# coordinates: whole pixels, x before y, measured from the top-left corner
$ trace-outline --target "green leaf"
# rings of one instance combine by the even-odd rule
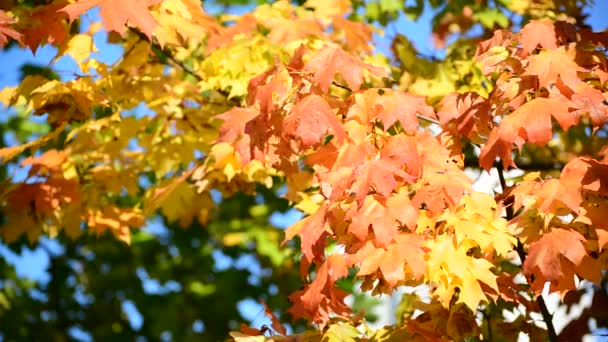
[[[503,28],[507,27],[509,23],[509,19],[501,12],[495,8],[486,8],[482,10],[477,12],[473,16],[473,20],[480,22],[484,26],[491,29],[497,25]]]

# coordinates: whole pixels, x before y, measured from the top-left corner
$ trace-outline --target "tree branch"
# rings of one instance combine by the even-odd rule
[[[537,296],[536,301],[539,306],[543,319],[547,327],[548,337],[549,342],[557,342],[557,336],[554,325],[553,326],[552,316],[547,307],[542,294]],[[526,253],[523,245],[519,239],[517,239],[517,244],[515,249],[521,261],[522,269],[525,262],[527,254]],[[507,190],[507,186],[502,165],[502,160],[496,166],[498,173],[501,186],[503,192]],[[506,218],[509,222],[514,216],[514,214],[512,205],[508,205],[510,206],[506,206]]]
[[[201,81],[204,79],[199,75],[192,69],[181,61],[175,58],[175,56],[165,48],[162,48],[159,44],[155,42],[150,40],[144,33],[134,28],[129,27],[130,31],[136,34],[141,40],[146,41],[152,46],[154,47],[153,52],[160,58],[164,58],[170,60],[173,64],[181,69],[181,70],[197,79],[197,81]]]
[[[532,161],[528,163],[517,163],[517,169],[528,171],[558,171],[562,170],[564,165],[560,163],[548,162],[536,161]],[[479,169],[480,167],[478,158],[465,158],[465,162],[464,167],[475,168]],[[494,166],[499,167],[501,166],[498,163]]]

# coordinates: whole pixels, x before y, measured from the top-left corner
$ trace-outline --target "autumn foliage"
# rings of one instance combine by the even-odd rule
[[[0,149],[1,161],[28,171],[25,181],[4,180],[0,194],[3,215],[2,240],[10,244],[25,235],[33,244],[42,233],[50,236],[113,235],[129,244],[132,232],[157,213],[185,228],[196,221],[205,226],[214,220],[215,191],[227,198],[238,192],[253,193],[258,185],[268,188],[284,185],[282,196],[307,216],[284,231],[283,248],[299,248],[302,288],[289,296],[291,319],[307,319],[315,329],[290,335],[271,308],[265,308],[273,323],[268,329],[243,328],[231,336],[238,341],[356,340],[367,341],[409,340],[432,341],[473,339],[512,340],[522,331],[533,340],[558,340],[542,292],[558,293],[566,306],[581,289],[581,282],[594,283],[597,301],[605,299],[608,234],[608,153],[606,129],[608,118],[608,33],[590,31],[575,8],[561,14],[559,2],[503,2],[496,8],[448,3],[449,15],[438,16],[434,36],[438,46],[447,43],[454,26],[464,33],[477,21],[484,25],[484,36],[464,41],[469,51],[454,44],[442,62],[419,57],[405,36],[394,37],[391,60],[373,51],[372,28],[401,10],[411,14],[416,8],[381,9],[374,15],[368,2],[364,18],[357,14],[358,1],[308,1],[302,6],[281,2],[259,6],[243,16],[211,16],[194,0],[136,1],[82,0],[69,3],[58,1],[33,7],[17,6],[0,11],[0,47],[18,44],[34,51],[42,44],[54,44],[60,56],[71,56],[79,68],[76,77],[57,80],[34,74],[0,93],[2,103],[46,118],[49,131],[22,144]],[[405,295],[395,325],[374,331],[367,329],[361,312],[352,312],[345,299],[350,293],[338,285],[343,279],[353,279],[372,294],[390,294],[404,286],[425,287],[429,298]],[[113,65],[97,60],[94,36],[102,27],[94,21],[86,30],[73,30],[83,14],[97,6],[103,27],[125,52]],[[579,338],[589,331],[584,322],[598,314],[597,324],[605,324],[606,308],[585,314],[561,332],[562,339]],[[498,186],[481,192],[475,189],[474,170],[495,175]],[[524,22],[520,30],[501,12],[520,16]],[[146,189],[138,183],[144,173],[154,180]],[[509,322],[503,311],[516,309],[520,315]],[[145,114],[125,115],[143,103]],[[506,171],[520,168],[524,171],[509,177]],[[534,323],[539,313],[544,323]]]

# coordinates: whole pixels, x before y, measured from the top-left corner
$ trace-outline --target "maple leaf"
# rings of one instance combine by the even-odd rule
[[[608,121],[608,105],[606,99],[600,90],[593,88],[585,83],[578,83],[574,89],[566,86],[559,77],[556,84],[561,93],[567,97],[571,102],[571,106],[577,110],[577,114],[582,116],[585,115],[589,117],[593,126],[596,127],[601,127],[604,123]]]
[[[423,170],[419,171],[422,176],[417,182],[417,189],[416,193],[412,199],[413,204],[418,208],[424,204],[432,213],[441,213],[446,207],[453,207],[458,203],[463,193],[471,188],[471,179],[465,174],[461,168],[462,157],[452,152],[441,142],[427,131],[424,132],[417,132],[415,138],[417,146],[419,162]]]
[[[458,290],[458,303],[463,303],[474,312],[475,312],[480,302],[487,300],[486,294],[482,288],[481,283],[487,285],[498,293],[497,277],[490,270],[494,265],[485,259],[478,259],[468,255],[469,246],[460,246],[456,247],[451,236],[443,234],[432,240],[427,240],[427,246],[430,250],[428,254],[427,263],[427,276],[431,282],[437,285],[433,293],[438,297],[445,307],[449,307],[452,298]]]
[[[68,26],[65,21],[66,17],[65,13],[58,11],[66,6],[66,2],[60,1],[44,6],[36,7],[31,13],[27,21],[27,25],[22,31],[24,36],[23,43],[27,46],[35,53],[38,47],[42,44],[46,42],[59,46],[63,45],[68,37]]]
[[[410,94],[390,89],[374,89],[376,88],[363,91],[354,95],[354,103],[350,108],[346,117],[348,119],[356,119],[363,124],[367,124],[376,119],[383,123],[384,131],[388,130],[395,122],[399,121],[405,131],[411,133],[415,132],[419,124],[416,114],[421,114],[432,119],[436,117],[433,108],[428,106],[424,97]]]
[[[155,36],[161,46],[166,46],[167,44],[178,45],[198,44],[202,35],[212,36],[218,32],[221,28],[217,23],[214,18],[204,12],[200,3],[195,0],[163,0],[158,11],[153,13],[159,24],[154,31]]]
[[[91,53],[98,52],[94,44],[93,38],[91,35],[79,34],[71,37],[66,45],[63,45],[63,48],[59,50],[55,59],[57,59],[62,56],[66,54],[70,55],[76,62],[81,70],[86,72],[86,65],[82,63],[89,58]]]
[[[256,29],[258,23],[254,16],[249,14],[240,17],[236,24],[223,28],[219,28],[219,27],[212,31],[206,47],[206,55],[220,48],[230,45],[236,36],[241,35],[249,36],[252,31]]]
[[[0,48],[3,48],[8,42],[7,36],[22,44],[22,38],[23,38],[22,34],[16,31],[9,26],[17,21],[8,15],[4,10],[0,10]]]
[[[511,192],[514,196],[514,209],[518,210],[525,204],[526,208],[536,207],[542,212],[548,213],[557,212],[564,206],[573,212],[577,213],[581,203],[580,184],[569,183],[561,179],[550,179],[542,182],[526,181],[519,183],[515,189]]]
[[[336,115],[325,99],[315,94],[311,94],[302,99],[294,106],[285,120],[283,128],[286,139],[294,137],[301,143],[303,148],[310,147],[316,145],[322,141],[327,134],[334,134],[338,142],[342,142],[344,138],[344,131],[342,126]]]
[[[581,264],[587,254],[584,246],[585,238],[579,233],[575,231],[567,229],[552,229],[550,232],[543,234],[540,239],[530,244],[528,251],[528,255],[523,266],[523,271],[526,276],[535,276],[531,284],[532,290],[538,293],[543,290],[544,283],[548,281],[555,285],[569,276],[563,273],[574,268]],[[573,289],[574,284],[572,281],[572,270],[569,275]]]
[[[305,6],[314,10],[316,16],[323,18],[333,18],[347,14],[351,11],[351,0],[306,0]]]
[[[271,324],[273,329],[278,333],[284,335],[286,334],[286,329],[276,316],[263,300],[261,302],[262,306],[263,304],[265,314],[267,317],[271,319]]]
[[[561,195],[562,200],[567,199],[569,195],[578,200],[579,207],[572,211],[580,215],[578,220],[602,229],[606,227],[606,222],[608,222],[608,213],[605,198],[608,194],[608,163],[599,161],[586,157],[580,157],[572,160],[564,167],[560,176],[560,180],[568,190]],[[570,193],[577,191],[576,196]]]
[[[144,217],[139,209],[120,208],[113,206],[107,206],[102,209],[98,208],[88,208],[86,215],[85,213],[87,225],[94,230],[97,235],[101,235],[107,231],[109,231],[118,239],[130,245],[131,240],[130,227],[136,228],[144,225]]]
[[[390,287],[393,288],[401,281],[408,279],[408,274],[415,279],[419,279],[425,274],[425,254],[428,250],[425,246],[425,240],[422,236],[415,234],[400,234],[394,242],[382,248],[378,248],[374,243],[369,241],[354,254],[347,256],[347,264],[359,265],[358,276],[367,276],[375,274],[379,271]]]
[[[21,163],[22,166],[26,166],[31,165],[32,167],[29,173],[30,176],[35,175],[40,175],[42,176],[50,172],[56,172],[61,170],[60,167],[66,161],[67,155],[65,151],[60,151],[54,149],[47,151],[39,157],[29,157],[23,160]]]
[[[315,213],[294,224],[285,231],[285,238],[282,243],[283,245],[288,241],[292,239],[295,235],[299,235],[301,240],[301,248],[304,256],[309,264],[314,260],[321,260],[323,253],[323,249],[326,244],[325,238],[328,236],[328,228],[326,228],[327,216],[329,207],[327,203],[324,203]]]
[[[313,82],[318,85],[322,91],[326,93],[336,74],[339,73],[345,80],[350,89],[355,91],[359,89],[363,81],[363,71],[367,70],[373,75],[379,77],[383,77],[387,76],[387,71],[383,68],[368,64],[350,55],[340,48],[332,46],[327,46],[312,56],[309,62],[304,66],[303,71],[314,73]]]
[[[476,93],[467,93],[463,94],[453,93],[444,97],[439,104],[438,116],[442,126],[448,126],[452,121],[457,132],[464,135],[474,141],[479,140],[481,136],[487,136],[492,128],[491,103]]]
[[[481,42],[477,45],[476,56],[479,56],[488,52],[495,47],[507,47],[511,46],[516,35],[511,32],[507,30],[494,30],[492,37],[488,39]]]
[[[352,50],[357,51],[357,50],[368,51],[370,50],[369,42],[371,41],[372,37],[372,33],[369,27],[363,23],[359,22],[354,22],[343,18],[339,16],[335,16],[333,19],[333,24],[335,28],[343,32],[345,36],[346,43]]]
[[[556,50],[544,50],[536,55],[532,55],[528,57],[528,65],[523,75],[537,75],[539,80],[539,86],[549,88],[556,83],[559,76],[564,83],[569,87],[574,88],[582,81],[578,74],[580,72],[586,72],[587,70],[576,63],[571,56],[566,51],[563,47]]]
[[[107,30],[116,32],[124,37],[126,33],[126,28],[125,26],[128,22],[136,27],[151,40],[154,30],[157,26],[157,22],[151,14],[148,8],[162,0],[81,0],[76,3],[65,6],[61,11],[67,13],[68,17],[71,22],[78,18],[79,16],[93,7],[100,6],[100,15]]]
[[[219,131],[218,142],[225,142],[234,144],[236,150],[242,158],[243,162],[247,163],[254,158],[251,149],[251,139],[250,135],[246,133],[247,124],[254,119],[260,114],[257,110],[250,108],[246,108],[234,107],[228,111],[215,117],[224,121]]]
[[[536,98],[520,107],[500,123],[499,127],[494,129],[491,133],[486,144],[482,147],[480,158],[480,164],[484,169],[489,170],[493,165],[494,161],[497,156],[501,158],[505,168],[515,165],[511,157],[512,145],[516,145],[520,150],[525,142],[541,145],[546,144],[552,137],[552,129],[551,116],[553,116],[564,130],[566,130],[579,122],[579,116],[575,113],[570,111],[569,106],[556,99]]]
[[[274,43],[282,45],[303,40],[308,37],[323,37],[323,29],[321,25],[318,21],[309,19],[299,18],[283,18],[282,22],[277,22],[276,25],[271,25],[275,23],[266,23],[271,29],[270,34],[268,34],[268,39]]]
[[[369,195],[365,199],[361,208],[354,206],[350,209],[345,218],[347,220],[351,220],[348,231],[361,241],[365,241],[368,237],[369,229],[371,227],[374,233],[375,239],[379,247],[385,247],[397,236],[399,232],[396,219],[392,216],[384,201],[377,196]]]
[[[248,89],[247,102],[249,106],[257,106],[262,114],[266,114],[273,111],[278,108],[282,107],[288,95],[288,91],[291,87],[291,79],[287,71],[283,68],[276,65],[253,79],[249,82]]]
[[[383,149],[381,156],[375,158],[357,166],[353,171],[350,177],[345,185],[352,182],[348,188],[349,196],[355,196],[360,207],[368,193],[377,193],[388,199],[395,188],[402,182],[413,183],[417,177],[418,167],[417,160],[415,160],[416,146],[411,140],[406,140],[407,144],[400,146],[399,153],[395,150]],[[391,141],[397,141],[402,139],[394,139]],[[405,167],[409,172],[404,171]]]
[[[312,319],[316,323],[322,328],[325,327],[331,312],[341,315],[346,315],[349,311],[348,307],[343,302],[348,293],[338,288],[334,285],[336,280],[348,274],[348,270],[345,260],[343,256],[334,254],[329,256],[320,266],[317,271],[315,279],[304,289],[293,293],[289,297],[294,305],[288,310],[296,319],[304,317]]]
[[[538,45],[545,49],[555,49],[559,46],[557,44],[556,29],[552,21],[546,20],[532,20],[521,29],[520,34],[520,38],[519,40],[522,45],[521,49],[524,56],[535,50]]]
[[[195,191],[186,181],[193,174],[194,168],[178,177],[169,180],[149,190],[144,197],[144,214],[151,215],[159,208],[169,222],[173,222],[178,221],[181,227],[187,227],[191,225],[194,218],[197,218],[201,224],[205,224],[209,211],[215,206],[207,191],[201,195],[197,195]]]
[[[459,205],[451,212],[446,211],[441,217],[447,225],[454,233],[458,244],[471,244],[478,245],[484,253],[495,250],[498,255],[506,256],[514,247],[516,239],[508,233],[506,220],[500,217],[500,211],[493,198],[486,194],[475,192],[470,195],[463,196]]]

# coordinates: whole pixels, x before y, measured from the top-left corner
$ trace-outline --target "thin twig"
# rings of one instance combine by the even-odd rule
[[[332,85],[336,86],[336,87],[344,89],[350,92],[353,92],[353,90],[347,86],[346,86],[334,81],[332,81]]]
[[[130,30],[136,34],[141,40],[146,41],[155,48],[154,50],[155,54],[159,57],[163,57],[170,60],[173,64],[181,69],[186,73],[194,77],[199,81],[201,81],[204,79],[199,75],[192,69],[181,61],[177,59],[174,55],[162,47],[157,43],[151,40],[142,32],[134,28],[130,27]]]
[[[557,342],[557,336],[555,328],[553,324],[552,315],[549,311],[545,302],[542,294],[536,297],[536,301],[539,306],[543,319],[547,327],[548,339],[551,342]],[[527,255],[523,245],[519,239],[517,239],[517,244],[515,249],[521,261],[521,264],[523,268]],[[503,170],[501,161],[496,166],[502,190],[506,192],[507,186],[506,181]],[[512,204],[506,207],[506,219],[510,221],[514,216]]]
[[[418,113],[416,113],[416,117],[421,120],[434,124],[435,124],[439,126],[441,125],[439,121],[435,119],[428,117]]]

